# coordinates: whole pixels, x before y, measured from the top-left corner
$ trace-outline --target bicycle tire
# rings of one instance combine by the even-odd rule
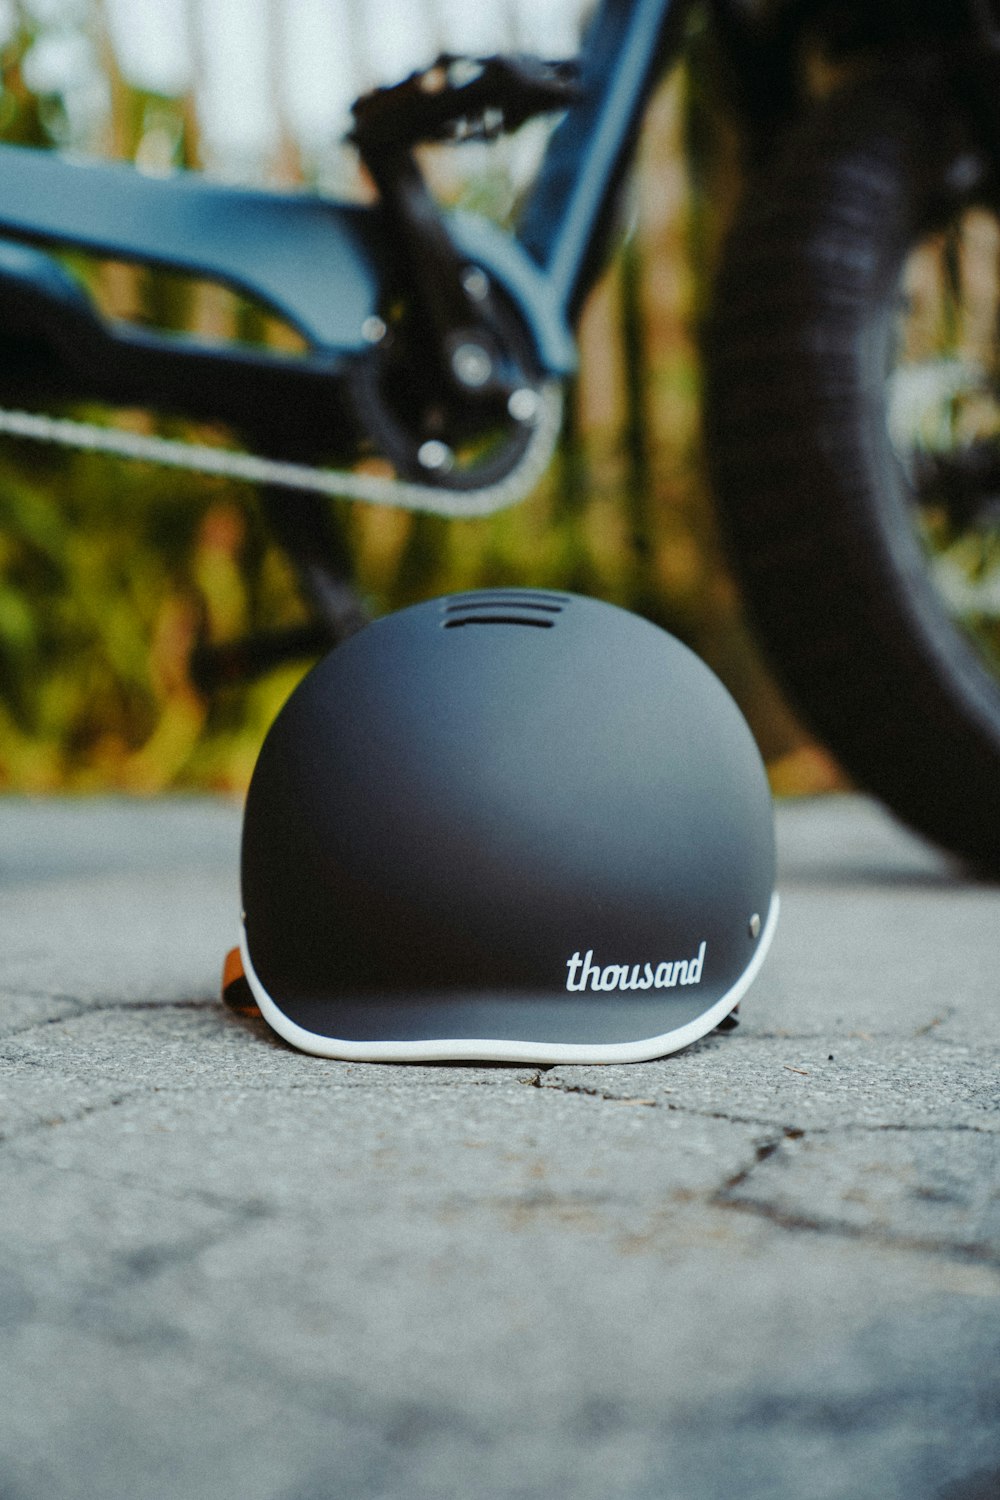
[[[937,73],[876,75],[818,106],[792,132],[746,200],[723,253],[705,345],[705,435],[710,478],[751,619],[791,703],[856,783],[877,795],[898,817],[934,842],[986,871],[1000,872],[1000,681],[943,604],[930,579],[927,557],[914,528],[914,495],[889,436],[886,382],[902,268],[911,247],[970,200],[988,194],[990,169],[958,104]]]

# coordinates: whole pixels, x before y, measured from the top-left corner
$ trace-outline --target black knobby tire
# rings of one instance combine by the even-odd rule
[[[796,130],[747,199],[723,257],[706,344],[706,441],[712,483],[750,613],[788,696],[855,781],[874,792],[905,821],[941,845],[987,869],[1000,870],[1000,682],[936,593],[915,524],[914,497],[888,433],[886,393],[904,260],[912,246],[984,185],[982,161],[957,110],[946,109],[939,83],[910,78],[875,78],[818,107]]]

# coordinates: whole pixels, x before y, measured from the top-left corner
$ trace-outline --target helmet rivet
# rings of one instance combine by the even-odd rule
[[[749,936],[753,939],[758,938],[761,928],[761,919],[759,913],[754,913],[749,920],[748,927]]]

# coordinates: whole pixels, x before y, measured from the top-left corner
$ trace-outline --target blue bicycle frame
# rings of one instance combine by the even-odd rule
[[[84,163],[41,150],[2,145],[0,162],[0,395],[15,389],[20,397],[100,397],[218,419],[280,439],[284,419],[303,431],[321,418],[329,432],[338,383],[353,362],[371,352],[365,329],[378,313],[384,285],[405,280],[407,245],[392,247],[380,221],[380,209],[334,203],[306,193],[280,194],[221,186],[190,172],[155,180],[128,166]],[[515,236],[468,214],[447,215],[442,222],[459,256],[488,270],[518,308],[533,338],[538,366],[549,375],[566,375],[576,364],[572,327],[603,252],[610,206],[635,139],[650,90],[670,58],[684,0],[602,0],[580,56],[582,93],[555,131]],[[38,245],[72,249],[224,283],[267,307],[298,330],[307,345],[303,355],[289,356],[246,345],[217,345],[100,318],[74,279]]]

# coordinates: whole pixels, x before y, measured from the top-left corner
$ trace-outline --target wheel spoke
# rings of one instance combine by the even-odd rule
[[[1000,229],[993,217],[976,208],[914,250],[907,264],[895,347],[897,363],[889,375],[887,411],[890,437],[913,492],[919,530],[928,558],[928,572],[950,616],[966,631],[995,670],[1000,666],[1000,391],[997,384],[995,343],[1000,307],[998,264]]]

